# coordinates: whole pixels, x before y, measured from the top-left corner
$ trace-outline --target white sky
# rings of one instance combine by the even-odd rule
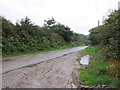
[[[71,28],[71,30],[78,33],[87,35],[88,33],[89,35],[89,30],[94,27],[97,26],[98,19],[99,19],[101,23],[103,19],[103,16],[107,16],[106,15],[110,9],[115,10],[113,9],[118,9],[118,1],[120,1],[120,0],[0,0],[0,12],[1,16],[3,16],[7,19],[13,22],[14,23],[22,18],[23,18],[26,16],[28,16],[31,20],[34,23],[41,26],[43,25],[44,21],[45,20],[52,17],[58,22],[62,24],[66,25]]]

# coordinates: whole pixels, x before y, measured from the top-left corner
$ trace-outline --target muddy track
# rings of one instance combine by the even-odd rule
[[[79,75],[79,70],[80,66],[77,60],[77,55],[78,57],[79,52],[73,52],[75,53],[70,53],[70,54],[59,57],[46,61],[42,62],[38,64],[25,67],[17,69],[7,73],[4,73],[2,76],[2,87],[4,88],[8,87],[13,88],[72,88],[74,83],[77,86],[79,86],[79,79],[78,81]]]

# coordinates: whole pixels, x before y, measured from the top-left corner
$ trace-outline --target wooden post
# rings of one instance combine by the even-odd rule
[[[118,3],[118,10],[120,10],[120,0]]]
[[[98,19],[98,28],[100,23]]]

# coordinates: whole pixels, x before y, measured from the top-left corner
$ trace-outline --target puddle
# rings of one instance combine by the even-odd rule
[[[89,63],[90,56],[88,55],[86,55],[82,57],[80,61],[80,64],[84,65],[88,65]]]
[[[77,88],[77,86],[76,85],[72,83],[71,87],[72,85],[72,88]]]

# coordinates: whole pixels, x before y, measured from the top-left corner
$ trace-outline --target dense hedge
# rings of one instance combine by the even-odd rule
[[[72,44],[79,44],[83,43],[80,37],[80,34],[74,33],[70,30],[70,28],[66,26],[56,22],[53,18],[45,21],[44,26],[41,27],[32,23],[30,19],[27,17],[23,19],[22,19],[14,25],[13,23],[8,20],[7,21],[4,17],[0,17],[2,18],[2,52],[3,56],[10,55],[12,53],[22,52],[37,51],[45,50],[51,48],[55,48],[61,46]]]
[[[119,51],[120,43],[120,11],[114,11],[110,13],[111,14],[107,16],[109,17],[103,21],[103,25],[102,25],[98,27],[96,27],[90,30],[90,36],[91,44],[94,45],[99,45],[101,49],[101,51],[106,58],[106,60],[109,60],[108,73],[113,76],[120,79],[120,49]]]

